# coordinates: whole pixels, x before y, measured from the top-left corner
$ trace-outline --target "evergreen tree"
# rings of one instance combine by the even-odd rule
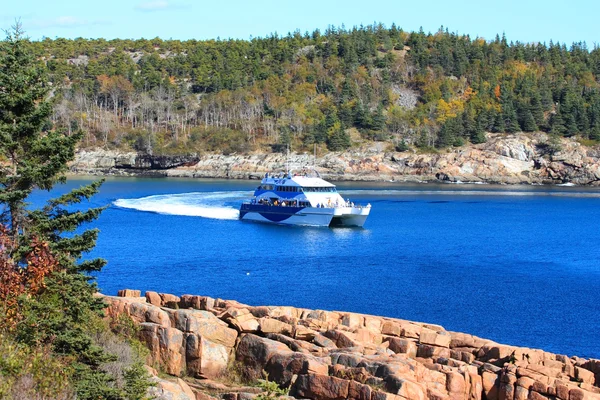
[[[482,112],[477,116],[475,131],[470,134],[470,140],[473,144],[477,144],[486,142],[486,138],[485,133],[487,125],[487,118],[486,113]]]
[[[356,91],[355,87],[351,81],[347,80],[345,80],[342,86],[342,89],[340,97],[340,102],[342,103],[347,102],[355,98],[356,96]]]
[[[546,124],[544,116],[543,107],[541,101],[541,97],[538,91],[536,89],[530,99],[530,106],[529,108],[535,123],[539,128],[544,129]]]
[[[503,105],[503,111],[502,113],[505,125],[505,131],[511,133],[519,131],[520,127],[518,121],[517,114],[512,104]]]
[[[462,118],[449,118],[442,126],[438,135],[438,138],[435,144],[437,148],[438,147],[446,147],[455,144],[462,135],[463,129]]]
[[[506,132],[506,128],[505,119],[503,114],[502,112],[500,113],[495,113],[494,118],[492,129],[493,132],[498,133]]]
[[[374,130],[379,131],[383,130],[385,126],[386,119],[383,113],[383,106],[379,105],[377,109],[373,114],[371,118],[371,124],[370,128]]]
[[[56,182],[56,175],[66,169],[66,161],[73,157],[73,148],[78,138],[74,137],[69,138],[52,131],[41,136],[41,131],[51,113],[51,104],[44,101],[49,89],[42,67],[28,51],[20,26],[16,26],[13,32],[9,32],[6,40],[0,43],[0,128],[0,153],[3,160],[0,176],[0,202],[5,205],[0,216],[0,221],[9,227],[13,241],[18,245],[20,236],[24,233],[26,222],[25,200],[35,187],[47,190]]]
[[[334,151],[340,151],[346,149],[351,146],[350,138],[343,128],[340,122],[337,119],[327,130],[327,146],[329,150]]]
[[[524,132],[533,132],[538,130],[538,128],[531,112],[529,109],[524,109],[522,113],[521,118],[522,122],[521,127]]]
[[[591,130],[589,135],[590,139],[597,141],[600,141],[600,124],[596,124]]]
[[[525,102],[520,102],[518,108],[517,115],[519,124],[522,131],[527,132],[533,132],[538,130],[537,126],[529,105],[524,103]]]
[[[28,50],[27,42],[18,24],[0,44],[0,147],[0,154],[5,161],[2,165],[0,176],[0,202],[4,206],[1,216],[3,224],[8,227],[13,244],[9,250],[13,259],[18,260],[30,251],[30,244],[39,239],[47,242],[58,266],[44,281],[44,290],[35,296],[25,296],[19,299],[20,320],[14,333],[19,342],[32,346],[48,345],[57,353],[74,360],[78,397],[84,399],[118,398],[117,391],[111,384],[112,377],[98,367],[113,358],[97,346],[90,335],[90,328],[102,314],[103,301],[93,296],[97,290],[87,272],[98,271],[105,263],[99,259],[76,263],[81,255],[94,247],[98,230],[79,230],[80,225],[97,218],[102,209],[78,209],[74,206],[96,193],[101,182],[82,187],[48,202],[44,208],[36,210],[26,209],[26,198],[35,189],[50,190],[56,182],[65,182],[64,173],[67,169],[67,162],[73,158],[75,145],[82,135],[77,134],[70,137],[58,131],[41,132],[50,114],[51,106],[47,99],[49,89],[43,68]],[[18,262],[13,268],[28,268]]]
[[[571,136],[575,135],[579,133],[579,128],[576,120],[576,116],[572,111],[565,116],[563,116],[563,117],[565,121],[565,126],[566,130],[564,133],[565,136]]]
[[[360,129],[368,129],[371,125],[371,119],[369,114],[364,108],[361,103],[362,102],[357,102],[354,111],[354,124]]]
[[[551,116],[550,121],[550,133],[554,135],[563,136],[567,131],[560,107],[559,107],[557,111]]]
[[[351,127],[354,123],[355,118],[353,113],[354,111],[353,102],[347,102],[340,105],[338,113],[340,121],[345,128]]]

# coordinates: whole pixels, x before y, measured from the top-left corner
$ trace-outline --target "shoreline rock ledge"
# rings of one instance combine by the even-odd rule
[[[397,400],[407,399],[456,400],[524,400],[529,399],[600,400],[600,360],[565,356],[539,350],[505,345],[463,333],[451,332],[438,325],[354,313],[316,310],[279,306],[248,306],[235,301],[192,295],[178,296],[147,291],[142,298],[139,290],[120,290],[118,296],[102,296],[107,304],[107,317],[116,321],[128,316],[139,328],[139,340],[149,348],[148,364],[172,376],[174,381],[167,381],[157,378],[158,385],[153,389],[158,398],[199,399],[235,399],[270,398],[256,386],[243,386],[240,381],[252,382],[265,376],[290,392],[286,398],[320,399]]]
[[[97,149],[77,151],[76,158],[69,166],[72,174],[167,177],[246,179],[260,179],[266,172],[283,171],[287,164],[300,166],[313,165],[328,180],[334,181],[415,182],[480,182],[506,184],[566,184],[600,186],[600,146],[588,147],[571,138],[552,139],[542,133],[528,134],[520,133],[510,135],[489,133],[485,143],[425,153],[410,151],[399,152],[382,142],[367,144],[341,152],[328,153],[314,160],[311,154],[292,154],[288,156],[278,153],[178,155],[165,156]]]

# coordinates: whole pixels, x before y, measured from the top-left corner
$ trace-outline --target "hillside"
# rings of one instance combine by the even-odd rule
[[[311,151],[315,142],[323,152],[344,150],[362,141],[388,142],[399,150],[410,148],[443,148],[485,141],[485,133],[544,132],[556,137],[578,137],[595,141],[600,139],[600,48],[588,49],[585,43],[563,44],[509,42],[504,36],[489,40],[461,35],[442,29],[435,33],[406,32],[395,26],[372,25],[349,29],[331,28],[322,33],[318,31],[244,40],[124,40],[48,39],[30,43],[35,53],[48,67],[55,103],[51,127],[85,132],[81,146],[137,151],[150,154],[175,154],[271,152],[289,145],[296,151]]]

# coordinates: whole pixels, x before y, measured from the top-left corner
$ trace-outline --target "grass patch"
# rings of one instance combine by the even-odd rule
[[[599,145],[600,143],[600,141],[591,139],[581,138],[577,138],[577,142],[584,146],[590,147],[594,147]]]

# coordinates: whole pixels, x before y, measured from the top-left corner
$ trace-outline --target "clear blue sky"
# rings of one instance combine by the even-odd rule
[[[190,39],[263,37],[274,32],[283,35],[298,29],[303,33],[318,28],[323,31],[328,25],[352,27],[356,25],[382,22],[388,27],[393,23],[408,31],[418,30],[421,25],[426,32],[435,32],[442,25],[451,31],[491,39],[504,32],[509,40],[527,42],[547,42],[551,40],[569,44],[579,41],[586,41],[589,48],[600,42],[598,19],[600,12],[600,1],[596,0],[507,0],[501,1],[449,0],[414,0],[410,1],[374,0],[355,1],[299,0],[265,0],[106,0],[102,1],[70,0],[5,0],[0,11],[0,27],[7,30],[19,17],[27,34],[33,39],[64,37],[69,38],[136,38]]]

